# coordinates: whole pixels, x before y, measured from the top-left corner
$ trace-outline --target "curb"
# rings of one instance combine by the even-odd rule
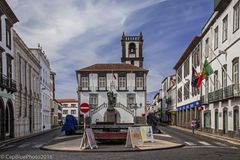
[[[15,138],[3,141],[4,142],[0,142],[0,149],[5,146],[10,144],[18,142],[26,139],[39,136],[50,132],[61,128],[62,127],[58,127],[44,131],[40,131],[42,132],[35,133],[25,136],[17,138]]]
[[[65,152],[86,152],[84,153],[90,152],[94,153],[105,152],[111,153],[112,152],[141,152],[148,151],[161,150],[165,150],[178,148],[183,147],[186,145],[182,143],[183,144],[179,144],[171,147],[160,148],[146,149],[143,150],[139,149],[120,150],[101,150],[101,151],[93,149],[94,150],[72,150],[56,149],[51,149],[47,147],[42,146],[41,148],[40,146],[40,149],[48,151],[52,151]]]
[[[240,146],[240,142],[235,142],[240,140],[236,139],[234,142],[234,139],[230,139],[227,137],[222,137],[214,135],[210,135],[207,133],[204,134],[204,132],[199,131],[194,133],[197,135],[202,136],[209,138],[220,140],[230,143],[234,145],[236,145]],[[181,127],[175,126],[168,126],[172,128],[173,128],[187,132],[191,132],[192,131]]]

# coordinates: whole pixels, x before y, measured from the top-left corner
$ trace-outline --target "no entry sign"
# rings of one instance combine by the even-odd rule
[[[80,106],[80,110],[82,113],[86,113],[90,111],[89,110],[90,108],[88,103],[82,103]]]

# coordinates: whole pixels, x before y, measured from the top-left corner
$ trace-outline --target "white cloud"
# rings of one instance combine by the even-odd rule
[[[123,25],[126,19],[133,13],[140,9],[150,6],[163,0],[146,0],[128,1],[106,0],[97,1],[95,0],[86,0],[82,1],[76,0],[33,0],[9,0],[8,2],[19,19],[20,21],[16,26],[16,30],[29,47],[36,47],[38,42],[42,45],[51,62],[51,67],[57,74],[57,87],[56,91],[58,97],[63,97],[67,98],[76,97],[76,83],[75,70],[88,65],[101,62],[112,62],[112,56],[106,57],[96,54],[96,52],[100,46],[109,43],[123,31]],[[150,76],[155,75],[155,71],[151,71]]]

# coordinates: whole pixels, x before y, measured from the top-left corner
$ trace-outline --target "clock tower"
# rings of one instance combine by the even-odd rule
[[[143,36],[141,31],[139,36],[125,36],[124,31],[123,33],[121,42],[122,46],[122,56],[121,61],[122,63],[131,64],[135,66],[143,68],[143,53],[142,49],[143,45]]]

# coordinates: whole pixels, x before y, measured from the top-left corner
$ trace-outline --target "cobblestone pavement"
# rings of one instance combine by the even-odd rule
[[[67,152],[63,152],[45,151],[40,149],[40,147],[48,142],[60,133],[59,129],[50,133],[30,138],[16,143],[10,144],[0,149],[0,160],[15,159],[19,159],[40,160],[44,159],[49,160],[51,159],[56,160],[106,160],[135,160],[133,159],[142,160],[154,159],[169,160],[240,160],[240,149],[226,142],[208,138],[182,131],[174,128],[166,127],[160,127],[163,131],[185,143],[186,145],[185,147],[174,149],[164,150],[160,150],[141,152],[124,152],[118,153],[114,152],[104,153],[87,153]]]

